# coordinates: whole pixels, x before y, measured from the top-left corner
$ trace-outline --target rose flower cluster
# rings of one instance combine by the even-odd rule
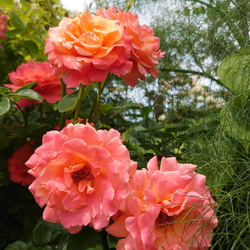
[[[45,206],[43,217],[46,221],[60,223],[71,233],[78,233],[83,226],[89,225],[98,231],[106,227],[107,233],[122,239],[118,240],[117,249],[191,249],[207,249],[210,245],[212,237],[212,229],[217,226],[217,219],[214,213],[215,203],[206,184],[206,177],[195,172],[196,166],[191,164],[178,164],[175,158],[162,158],[159,170],[156,156],[148,162],[147,169],[137,170],[137,163],[131,160],[128,149],[122,143],[119,132],[113,129],[109,130],[97,130],[89,124],[78,124],[74,125],[70,123],[60,131],[51,131],[44,135],[42,145],[38,148],[25,164],[30,168],[29,172],[36,180],[28,187],[41,207]],[[110,218],[115,222],[110,225]]]
[[[71,234],[78,233],[83,227],[88,225],[99,231],[105,229],[109,234],[119,238],[116,249],[134,250],[179,249],[208,249],[211,245],[213,230],[217,225],[217,219],[214,213],[215,203],[211,196],[209,189],[205,184],[206,177],[195,172],[196,166],[191,164],[179,164],[175,158],[162,158],[159,169],[157,157],[152,158],[147,164],[147,168],[137,170],[137,163],[131,160],[129,152],[123,143],[119,132],[113,129],[107,130],[97,130],[90,124],[74,124],[68,123],[61,131],[57,130],[48,132],[43,136],[42,145],[30,153],[25,164],[29,168],[28,173],[34,179],[29,188],[39,206],[44,208],[43,219],[49,222],[62,224]],[[49,28],[49,37],[46,41],[45,51],[48,55],[49,62],[37,63],[30,61],[26,64],[22,64],[16,72],[12,72],[9,76],[13,84],[5,85],[14,91],[28,83],[37,82],[33,90],[38,92],[47,102],[54,103],[60,99],[60,80],[62,76],[69,94],[75,88],[93,83],[105,81],[109,73],[115,74],[131,86],[136,86],[138,79],[144,80],[146,74],[150,74],[154,79],[159,71],[156,67],[159,58],[163,57],[164,53],[159,50],[160,42],[148,26],[139,24],[138,17],[130,12],[126,13],[112,6],[108,9],[99,9],[92,15],[87,10],[73,19],[64,17],[58,27]],[[19,104],[20,108],[35,104],[33,101],[20,99]],[[9,170],[13,171],[17,152],[9,162]],[[16,177],[11,180],[20,182]]]
[[[126,83],[132,86],[136,85],[138,78],[145,79],[145,74],[149,73],[154,79],[159,71],[155,67],[158,62],[158,58],[163,57],[164,53],[159,50],[160,43],[159,38],[153,36],[153,30],[146,25],[140,26],[138,16],[134,15],[130,12],[127,13],[120,10],[116,11],[114,7],[110,7],[108,10],[104,9],[100,9],[96,11],[95,15],[91,15],[87,10],[73,19],[64,17],[61,21],[58,27],[49,28],[49,38],[46,40],[45,53],[48,53],[48,58],[51,63],[56,69],[56,74],[60,74],[65,73],[63,79],[68,88],[77,87],[81,83],[84,85],[90,85],[93,81],[98,82],[104,81],[107,77],[108,72],[112,73],[125,80]]]

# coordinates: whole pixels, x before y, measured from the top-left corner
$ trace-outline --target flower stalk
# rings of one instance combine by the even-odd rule
[[[60,130],[65,126],[66,114],[67,113],[63,112],[60,114]],[[61,99],[65,96],[66,92],[66,87],[65,82],[64,84],[62,77],[61,79]]]
[[[85,87],[85,86],[81,84],[80,87],[79,91],[78,100],[77,106],[75,112],[74,119],[74,123],[78,121],[77,120],[79,116],[81,104],[83,98]]]
[[[95,121],[98,115],[100,106],[100,98],[105,87],[110,74],[109,73],[107,77],[102,83],[98,83],[98,92],[97,97],[92,107],[89,117],[89,122],[91,122]]]

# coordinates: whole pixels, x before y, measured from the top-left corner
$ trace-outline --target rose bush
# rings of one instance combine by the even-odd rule
[[[158,59],[162,57],[166,53],[159,50],[160,44],[159,38],[154,36],[153,30],[146,25],[140,25],[139,20],[137,15],[130,12],[121,11],[118,7],[117,13],[114,6],[112,6],[106,10],[107,9],[97,9],[96,14],[112,20],[118,20],[127,30],[129,35],[132,36],[131,47],[131,54],[129,58],[133,65],[132,70],[127,73],[121,73],[121,78],[123,78],[127,84],[133,87],[137,84],[138,79],[145,80],[145,73],[151,74],[154,79],[159,71],[154,65],[159,64]]]
[[[50,103],[54,103],[58,101],[61,97],[61,75],[54,76],[54,69],[50,66],[49,62],[45,61],[41,63],[30,60],[26,63],[22,63],[19,67],[18,65],[16,72],[9,73],[9,77],[12,84],[6,84],[4,85],[14,91],[20,88],[29,83],[37,82],[33,90],[40,94],[46,101]],[[31,106],[36,104],[37,102],[33,100],[25,99],[21,98],[17,104],[22,108],[26,106]],[[68,93],[74,92],[68,88],[66,91]]]
[[[162,158],[159,170],[157,157],[152,158],[145,169],[137,170],[137,163],[131,160],[130,153],[138,162],[139,168],[149,156],[167,153],[180,156],[184,149],[179,143],[171,143],[172,139],[179,136],[178,122],[166,127],[166,123],[151,119],[151,108],[134,102],[128,92],[117,95],[120,90],[119,83],[113,77],[108,87],[111,92],[115,89],[114,93],[103,92],[110,72],[121,78],[129,85],[134,87],[140,79],[145,80],[146,76],[157,77],[159,60],[165,54],[159,49],[160,40],[148,26],[140,24],[137,15],[111,7],[107,9],[99,9],[93,14],[85,11],[74,19],[63,17],[57,27],[49,28],[49,38],[45,32],[47,26],[57,24],[63,15],[59,15],[53,1],[39,1],[39,15],[29,20],[22,14],[22,18],[17,17],[19,13],[27,13],[29,4],[21,0],[21,4],[11,3],[18,11],[10,12],[10,30],[2,58],[6,66],[11,60],[17,63],[25,62],[29,57],[43,58],[42,53],[48,54],[48,62],[39,62],[29,61],[20,65],[15,72],[9,73],[9,78],[12,83],[0,88],[1,142],[1,157],[5,166],[5,151],[10,156],[16,143],[33,140],[42,141],[41,146],[34,150],[33,141],[18,149],[10,158],[8,164],[9,176],[12,181],[30,187],[20,189],[6,178],[6,169],[1,172],[3,189],[1,214],[6,215],[0,228],[4,235],[4,242],[0,240],[0,248],[13,249],[29,248],[36,249],[86,249],[113,248],[129,250],[184,249],[207,249],[211,246],[212,232],[217,225],[217,219],[214,213],[215,203],[205,182],[207,177],[195,172],[196,166],[191,164],[178,164],[175,158]],[[41,32],[47,37],[45,51],[41,50],[41,38],[32,39],[33,29],[36,36]],[[96,130],[94,126],[101,128],[116,127],[123,132],[122,137],[117,130]],[[49,15],[45,17],[46,25],[40,19],[43,8]],[[12,48],[24,46],[14,58]],[[0,30],[0,38],[5,38],[6,20],[5,27]],[[14,104],[21,108],[34,105],[31,109],[15,109]],[[126,1],[126,10],[128,11],[133,1]],[[49,102],[38,106],[36,101]],[[172,133],[174,137],[162,139],[167,136]],[[3,77],[8,80],[7,70]],[[179,133],[187,133],[185,128]],[[124,138],[127,148],[120,138]],[[30,199],[30,191],[35,199]],[[102,92],[107,95],[101,99]],[[34,91],[43,97],[43,101]],[[56,105],[47,105],[58,101]],[[51,127],[55,129],[46,133]],[[151,95],[159,95],[153,91]],[[88,87],[93,82],[99,82]],[[41,213],[45,221],[41,220]],[[36,53],[36,47],[40,52]]]
[[[25,163],[35,151],[34,145],[34,141],[32,141],[28,144],[26,143],[21,147],[14,153],[13,153],[11,157],[8,161],[8,170],[10,178],[10,180],[14,182],[19,183],[24,186],[28,186],[29,185],[33,182],[34,178],[33,176],[28,173],[29,168],[25,165]]]
[[[113,129],[108,131],[104,130],[96,130],[90,125],[77,124],[75,125],[70,124],[60,131],[51,131],[44,135],[42,144],[25,164],[30,168],[29,173],[35,177],[35,181],[28,187],[41,207],[46,206],[43,213],[44,220],[56,223],[60,223],[71,233],[76,233],[80,231],[83,225],[91,225],[94,229],[99,230],[108,225],[110,217],[116,214],[129,191],[128,184],[130,176],[132,176],[136,169],[136,163],[130,160],[129,152],[126,147],[122,144],[119,132]]]
[[[56,68],[56,74],[60,74],[65,73],[63,79],[68,87],[77,87],[81,83],[84,85],[90,85],[93,81],[100,82],[106,80],[108,71],[118,76],[131,72],[132,64],[128,59],[131,47],[130,42],[132,38],[127,33],[123,25],[122,25],[117,21],[108,19],[101,16],[91,15],[87,10],[73,19],[64,17],[60,22],[58,27],[49,28],[49,38],[46,40],[45,53],[48,53],[48,58],[53,66]]]
[[[212,229],[217,226],[217,219],[214,213],[214,209],[215,203],[211,196],[209,189],[205,184],[206,178],[204,175],[198,174],[194,171],[197,166],[190,164],[178,164],[175,158],[162,158],[160,168],[158,170],[157,156],[148,161],[147,169],[137,170],[131,181],[133,188],[126,202],[127,206],[124,208],[123,212],[107,230],[107,232],[117,237],[124,237],[117,243],[117,249],[134,250],[150,249],[154,250],[161,249],[207,249],[211,245],[212,233]]]

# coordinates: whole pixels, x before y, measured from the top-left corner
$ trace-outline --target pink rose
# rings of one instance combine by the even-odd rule
[[[124,29],[124,26],[117,21],[110,20],[101,16],[91,15],[87,10],[73,19],[64,17],[60,22],[58,27],[49,28],[49,38],[46,40],[45,53],[48,53],[48,58],[56,69],[56,74],[60,74],[65,73],[63,80],[68,87],[77,87],[81,83],[84,85],[90,85],[93,81],[102,82],[107,78],[107,71],[118,76],[122,74],[126,74],[131,71],[132,64],[128,59],[131,47],[130,44],[132,37],[127,34]]]
[[[166,53],[158,50],[160,45],[160,41],[158,37],[154,37],[154,33],[152,29],[145,25],[140,25],[137,15],[130,12],[126,13],[125,10],[123,13],[119,8],[117,13],[114,6],[113,6],[108,9],[109,10],[103,9],[96,10],[96,14],[112,20],[118,20],[127,30],[129,35],[133,37],[133,39],[131,43],[132,49],[130,57],[130,60],[133,64],[132,70],[125,74],[122,73],[121,76],[125,81],[125,82],[133,87],[137,84],[138,78],[144,80],[145,80],[145,74],[148,73],[154,78],[156,78],[156,74],[160,72],[154,65],[159,64],[158,59],[162,57]]]
[[[70,124],[60,131],[51,131],[44,135],[42,144],[25,164],[32,169],[28,171],[36,178],[29,188],[35,198],[37,203],[42,207],[46,205],[43,215],[44,220],[56,223],[60,223],[71,233],[76,233],[80,231],[83,225],[90,225],[97,230],[100,230],[108,225],[110,217],[117,213],[128,192],[128,187],[129,177],[136,171],[136,164],[130,160],[129,152],[122,143],[119,132],[113,129],[109,131],[103,130],[97,130],[88,124]]]
[[[25,164],[25,163],[35,151],[34,145],[34,141],[33,141],[29,143],[31,144],[25,144],[16,151],[11,157],[8,162],[8,169],[11,181],[18,183],[21,183],[21,185],[26,186],[30,185],[33,181],[34,177],[27,172],[29,169]]]
[[[31,60],[26,63],[22,63],[19,67],[18,65],[16,72],[9,73],[9,77],[12,84],[6,84],[4,85],[14,91],[22,87],[27,84],[34,82],[38,82],[37,83],[33,90],[40,94],[46,101],[50,103],[54,103],[58,101],[61,97],[61,86],[60,75],[54,77],[54,70],[47,61],[43,62],[44,63],[36,62]],[[21,98],[18,103],[21,108],[34,105],[38,102],[35,101]],[[72,90],[67,89],[67,93],[71,93]]]
[[[0,13],[0,40],[2,40],[6,39],[6,34],[4,33],[8,31],[8,28],[6,26],[8,21],[8,17],[7,19],[6,15],[1,15],[1,10]],[[1,44],[0,43],[0,48],[3,48]]]
[[[126,200],[127,206],[120,217],[116,218],[115,222],[107,228],[107,232],[117,237],[125,237],[117,243],[117,249],[134,250],[145,250],[149,249],[153,250],[162,249],[207,249],[211,245],[212,233],[212,229],[217,226],[217,219],[213,210],[215,203],[211,196],[209,189],[205,184],[206,178],[204,175],[198,174],[194,171],[197,166],[190,164],[178,164],[175,158],[162,158],[159,171],[158,168],[157,157],[153,157],[148,163],[148,169],[137,170],[131,182],[134,190]]]

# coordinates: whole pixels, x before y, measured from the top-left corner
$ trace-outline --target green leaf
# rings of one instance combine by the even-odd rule
[[[47,129],[48,131],[49,124],[47,124],[43,123],[43,124],[36,125],[25,129],[23,129],[19,132],[17,133],[15,137],[16,139],[20,139],[25,138],[32,135],[33,136],[41,136],[46,133]]]
[[[2,97],[1,95],[0,100],[0,116],[8,112],[10,108],[11,104],[10,106],[10,100],[6,97]]]
[[[34,82],[27,84],[16,90],[14,93],[19,93],[21,90],[26,89],[30,89],[37,84],[37,82]]]
[[[14,0],[1,0],[1,5],[5,6],[11,9],[13,8],[14,4]]]
[[[58,109],[60,113],[68,111],[75,109],[75,107],[77,104],[77,99],[78,99],[76,95],[72,94],[67,94],[69,95],[66,95],[60,100],[58,104]]]
[[[250,115],[249,117],[250,111],[250,99],[248,94],[244,94],[236,97],[231,100],[226,106],[226,107],[222,109],[220,114],[221,122],[221,126],[224,131],[230,136],[235,139],[240,141],[244,146],[247,152],[249,151],[250,141]]]
[[[39,49],[36,43],[31,40],[25,40],[23,43],[24,46],[30,54],[34,56],[38,54],[39,50]]]
[[[19,34],[23,33],[25,30],[23,29],[14,29],[12,30],[8,30],[10,31],[6,32],[6,36],[7,38],[14,37]]]
[[[83,96],[82,100],[84,100],[87,96],[90,91],[94,89],[97,85],[96,81],[95,83],[90,84],[89,86],[85,87]]]
[[[250,90],[250,56],[241,54],[235,54],[229,56],[225,58],[219,66],[217,72],[218,75],[220,79],[225,85],[227,87],[236,94],[240,94],[246,92],[244,91]]]
[[[132,109],[141,109],[144,107],[138,104],[131,103],[125,102],[124,102],[122,103],[118,106],[114,107],[113,111],[111,112],[118,112],[123,110]]]
[[[148,117],[149,113],[153,111],[151,110],[153,110],[151,106],[147,106],[149,107],[143,107],[141,111],[141,115],[144,117]]]
[[[46,225],[44,221],[40,221],[34,229],[32,233],[33,233],[33,239],[34,243],[40,246],[43,246],[49,243],[52,237],[52,233],[48,225]]]
[[[57,250],[67,250],[67,240],[69,236],[69,233],[67,232],[63,233],[62,234],[62,235],[57,245]]]
[[[30,249],[28,245],[25,243],[21,241],[16,241],[8,245],[5,249],[6,250],[28,250]]]
[[[86,250],[103,250],[103,246],[99,244],[94,247],[89,248]]]
[[[1,131],[0,134],[0,151],[6,148],[10,145],[11,141],[8,136]]]
[[[110,248],[114,248],[115,250],[118,241],[119,239],[118,238],[113,236],[109,234],[107,235],[107,239],[109,247]]]
[[[141,146],[140,148],[140,143],[137,139],[133,134],[135,130],[136,125],[133,125],[125,131],[122,135],[122,139],[129,147],[129,149],[133,150],[138,153],[136,154],[142,155],[140,154],[145,154],[146,152]]]
[[[106,114],[110,112],[108,111],[111,111],[114,107],[113,106],[109,104],[105,104],[101,103],[100,106],[100,112],[101,110],[102,114]]]
[[[35,100],[39,102],[42,102],[43,98],[42,96],[35,91],[34,90],[25,88],[20,91],[9,94],[9,96],[11,96],[15,97],[28,99],[33,100]]]
[[[100,233],[89,227],[83,227],[83,228],[80,232],[76,234],[70,235],[68,240],[67,243],[67,249],[70,250],[78,250],[81,249],[79,248],[88,250],[91,249],[96,249],[103,250],[102,243],[101,233]]]
[[[12,15],[11,21],[13,25],[16,29],[20,29],[24,30],[25,29],[25,25],[24,24],[21,20],[15,13],[11,12],[8,14]]]
[[[11,93],[10,89],[9,89],[5,87],[0,86],[0,94],[5,96],[7,94]]]
[[[30,7],[30,3],[26,0],[20,0],[21,5],[22,3],[22,8],[25,7],[25,9],[29,8]]]
[[[46,246],[38,247],[35,248],[35,250],[52,250],[55,248],[50,247],[52,246],[47,245]]]

